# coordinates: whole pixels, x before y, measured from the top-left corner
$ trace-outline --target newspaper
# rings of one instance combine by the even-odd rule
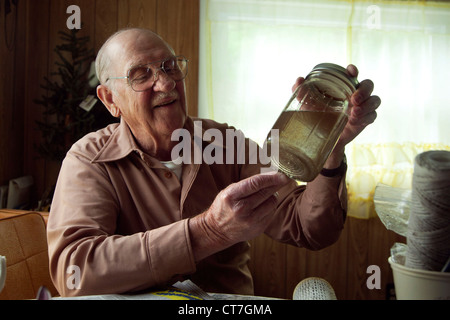
[[[187,280],[175,283],[169,288],[163,290],[132,294],[113,294],[91,295],[72,297],[50,297],[51,300],[213,300],[212,296],[205,292],[190,280]],[[48,291],[46,296],[41,294],[41,297],[44,296],[49,297]],[[37,296],[38,300],[43,299]]]
[[[158,291],[154,291],[134,294],[113,294],[91,295],[72,297],[52,297],[45,287],[41,287],[40,292],[36,298],[38,300],[117,300],[271,300],[276,298],[263,297],[248,295],[241,295],[218,293],[208,293],[199,288],[195,283],[190,280],[186,280],[182,282],[180,281],[174,284],[169,288]]]

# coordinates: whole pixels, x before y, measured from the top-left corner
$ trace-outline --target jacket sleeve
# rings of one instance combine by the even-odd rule
[[[81,155],[69,152],[61,168],[51,208],[47,229],[51,277],[60,294],[66,296],[130,292],[165,284],[179,275],[195,272],[195,265],[188,230],[188,223],[186,219],[153,230],[127,235],[115,235],[117,217],[119,213],[118,198],[102,164],[92,163]]]
[[[295,181],[289,186],[283,188],[279,193],[279,204],[272,223],[266,230],[266,234],[279,241],[293,245],[307,248],[313,250],[319,250],[336,242],[340,235],[343,228],[346,217],[347,207],[347,193],[345,181],[345,177],[326,177],[319,175],[315,180],[305,185],[298,186]]]
[[[346,217],[347,207],[347,191],[346,187],[345,176],[330,177],[326,177],[319,174],[314,180],[304,185],[300,185],[294,180],[288,185],[282,188],[278,193],[278,207],[272,222],[266,230],[265,233],[272,238],[278,241],[300,247],[304,247],[313,250],[318,250],[328,246],[337,241],[343,228]],[[241,179],[262,172],[262,168],[267,167],[267,163],[261,163],[257,165],[243,165],[241,168]],[[263,155],[266,152],[259,148],[256,152]],[[248,145],[251,140],[247,139],[246,144]],[[247,145],[246,149],[251,150]]]

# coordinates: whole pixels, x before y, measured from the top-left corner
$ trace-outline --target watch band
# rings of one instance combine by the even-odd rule
[[[339,167],[331,169],[327,169],[323,168],[320,172],[320,174],[326,177],[329,177],[342,176],[346,173],[347,169],[347,165],[346,156],[344,155],[343,159]]]

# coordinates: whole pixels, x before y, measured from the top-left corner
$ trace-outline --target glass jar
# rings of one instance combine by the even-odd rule
[[[271,165],[295,180],[307,182],[312,180],[318,175],[337,142],[348,120],[351,96],[359,84],[356,78],[349,76],[345,68],[331,63],[325,63],[315,66],[307,76],[302,84],[298,86],[272,128],[266,140],[268,151],[278,147],[278,152],[272,152]],[[278,131],[278,135],[272,133],[274,129]]]

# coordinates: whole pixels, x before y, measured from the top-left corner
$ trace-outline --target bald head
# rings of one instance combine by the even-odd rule
[[[115,67],[119,59],[126,58],[130,55],[132,50],[136,47],[144,43],[150,42],[160,46],[164,46],[174,53],[174,50],[157,34],[149,29],[137,28],[126,28],[118,31],[108,38],[99,51],[95,62],[97,76],[101,84],[104,84],[109,77],[118,76],[112,73],[116,72]]]

